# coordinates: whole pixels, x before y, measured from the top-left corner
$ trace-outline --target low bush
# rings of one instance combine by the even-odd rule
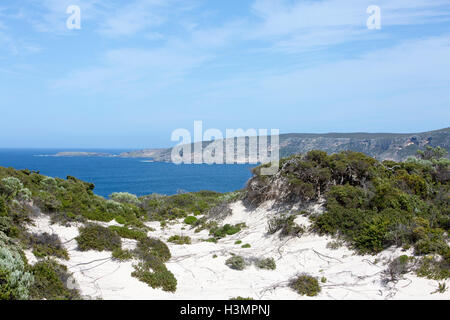
[[[54,234],[43,233],[41,234],[34,234],[28,235],[28,243],[31,248],[33,253],[36,257],[41,258],[52,256],[62,259],[68,260],[69,256],[67,251],[62,244],[60,239],[58,235]]]
[[[53,260],[48,259],[37,262],[32,268],[32,272],[35,280],[31,289],[31,294],[34,299],[43,300],[41,299],[52,300],[77,300],[81,299],[80,293],[75,289],[68,285],[69,283],[72,285],[71,278],[71,274],[69,274],[67,268]]]
[[[311,276],[307,274],[303,274],[290,281],[292,282],[290,282],[289,286],[294,290],[301,295],[306,295],[311,297],[316,296],[321,292],[321,288],[317,278]]]
[[[239,256],[233,256],[231,257],[225,261],[225,264],[230,268],[234,270],[244,270],[246,266],[246,263],[243,257]]]
[[[184,219],[184,223],[190,225],[194,225],[197,221],[198,219],[194,216],[189,216]]]
[[[328,243],[327,242],[326,248],[333,250],[336,250],[340,248],[344,245],[344,242],[343,241],[335,240],[336,241],[332,241]]]
[[[160,263],[148,264],[150,263],[140,263],[135,266],[135,270],[132,274],[132,276],[137,278],[141,281],[147,284],[153,288],[161,288],[165,291],[171,292],[175,292],[177,285],[177,281],[173,273],[168,270],[164,264]]]
[[[266,259],[261,259],[257,260],[255,264],[257,268],[262,269],[271,270],[275,270],[276,268],[276,263],[274,259],[275,258],[264,258]]]
[[[119,235],[114,231],[108,228],[93,224],[91,224],[86,226],[79,229],[80,233],[76,240],[77,241],[79,250],[84,251],[92,250],[101,251],[113,251],[113,250],[121,247],[121,239]]]
[[[227,224],[221,227],[214,227],[210,229],[210,235],[211,235],[218,239],[226,237],[228,235],[233,235],[239,232],[244,228],[246,227],[244,222],[239,224],[233,225]]]
[[[174,243],[180,245],[187,244],[191,244],[191,238],[189,236],[185,236],[175,235],[173,236],[171,236],[168,240],[169,242]]]
[[[118,193],[113,193],[110,195],[110,199],[119,203],[125,203],[134,205],[138,206],[140,202],[136,195],[125,192],[120,192]]]
[[[125,250],[121,248],[117,248],[112,251],[112,255],[113,259],[120,261],[127,261],[133,259],[133,252],[129,250]]]
[[[170,196],[152,195],[140,198],[142,207],[147,213],[150,220],[164,221],[165,220],[172,220],[181,218],[185,218],[190,215],[194,215],[194,216],[206,214],[212,208],[221,202],[222,195],[223,194],[209,191],[202,191],[194,193],[183,193]]]
[[[151,238],[147,238],[143,240],[140,240],[136,249],[135,248],[135,253],[141,262],[134,266],[135,270],[132,274],[132,276],[147,284],[153,288],[161,288],[166,291],[172,292],[176,292],[177,281],[173,274],[163,264],[169,260],[171,256],[170,251],[166,244],[160,240]]]
[[[249,244],[245,244],[240,247],[242,248],[251,248],[251,245]]]
[[[143,260],[146,261],[148,260],[153,261],[153,258],[156,257],[160,259],[163,263],[168,261],[171,257],[170,251],[167,245],[162,241],[158,239],[150,238],[145,238],[147,239],[140,240],[135,251],[138,256]]]
[[[130,239],[138,240],[145,239],[147,236],[146,232],[129,228],[124,226],[110,226],[109,229],[117,233],[120,237]]]
[[[448,256],[442,259],[434,256],[427,256],[421,258],[418,262],[418,266],[416,269],[416,274],[420,277],[424,277],[429,279],[438,280],[444,280],[450,278],[450,260]]]
[[[249,297],[245,297],[237,296],[239,297],[235,297],[228,299],[231,301],[235,300],[236,301],[247,301],[245,300],[251,301],[249,300],[254,300],[253,298]]]
[[[268,233],[273,234],[281,230],[280,237],[297,236],[305,232],[304,228],[296,224],[294,221],[298,215],[291,215],[289,216],[284,216],[271,218],[268,222]]]

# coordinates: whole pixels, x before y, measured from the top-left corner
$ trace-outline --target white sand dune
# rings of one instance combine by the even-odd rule
[[[438,281],[419,278],[412,274],[407,274],[400,282],[383,285],[382,274],[390,260],[402,254],[412,254],[395,248],[387,250],[376,256],[361,256],[344,247],[334,250],[325,247],[332,238],[305,233],[301,238],[280,239],[277,234],[267,236],[267,220],[276,213],[268,203],[249,212],[240,201],[231,205],[232,213],[223,223],[235,224],[245,222],[248,227],[236,234],[225,238],[216,243],[204,242],[209,236],[207,231],[196,233],[180,221],[161,229],[159,223],[147,223],[157,231],[149,232],[149,236],[166,240],[173,235],[186,235],[192,238],[192,245],[175,245],[167,242],[173,256],[166,265],[174,274],[178,282],[176,293],[169,293],[158,289],[154,289],[132,277],[134,261],[121,263],[111,260],[111,252],[98,252],[94,251],[82,252],[76,250],[77,245],[74,239],[78,234],[77,225],[66,227],[50,224],[49,218],[43,215],[36,218],[35,225],[28,228],[33,232],[46,232],[58,234],[69,252],[70,261],[60,261],[67,266],[78,284],[83,295],[93,298],[114,299],[177,299],[198,300],[227,299],[238,296],[269,300],[286,299],[450,299],[450,292],[432,294],[438,287]],[[304,272],[320,278],[325,277],[328,281],[321,283],[322,291],[318,296],[313,298],[298,295],[287,286],[290,278]],[[277,267],[274,271],[257,269],[253,264],[242,271],[233,270],[225,265],[225,261],[233,253],[248,258],[274,257]],[[123,239],[123,247],[132,248],[136,245],[135,241]],[[299,216],[295,222],[305,225],[309,225],[309,219]],[[239,239],[244,244],[250,244],[251,248],[244,249],[234,243]],[[30,262],[37,261],[29,250],[27,256]]]

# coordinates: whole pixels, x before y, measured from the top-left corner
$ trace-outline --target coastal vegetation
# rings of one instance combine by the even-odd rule
[[[316,296],[321,292],[321,288],[318,279],[314,277],[307,274],[302,274],[297,277],[291,280],[289,284],[290,287],[299,294],[301,295],[305,295],[311,297]]]
[[[266,258],[264,259],[257,259],[255,263],[256,267],[260,269],[273,270],[277,269],[276,268],[276,263],[274,259],[275,258]]]
[[[414,272],[419,276],[440,281],[450,277],[450,254],[449,239],[450,217],[449,196],[450,162],[444,149],[429,147],[403,162],[379,161],[361,153],[346,151],[330,155],[322,151],[311,151],[302,155],[295,155],[281,160],[278,173],[269,177],[260,175],[261,166],[253,170],[254,175],[245,190],[224,194],[207,191],[179,194],[171,196],[153,195],[139,197],[126,193],[114,193],[107,199],[94,194],[94,185],[69,176],[65,179],[45,177],[37,172],[0,167],[0,299],[81,299],[80,293],[67,284],[70,274],[61,262],[70,258],[69,252],[56,234],[29,232],[27,227],[36,216],[43,214],[49,216],[52,223],[79,226],[79,234],[75,239],[80,251],[111,251],[111,257],[118,262],[131,260],[135,262],[132,276],[152,287],[174,292],[177,286],[177,278],[165,267],[172,254],[164,242],[147,234],[151,229],[143,223],[157,220],[163,225],[180,222],[196,232],[207,230],[210,238],[204,241],[215,242],[240,232],[246,227],[245,223],[221,225],[220,221],[231,213],[228,203],[242,199],[247,206],[257,206],[269,200],[283,207],[282,214],[271,217],[268,222],[267,235],[277,234],[281,237],[300,237],[306,232],[333,236],[334,240],[327,244],[328,249],[337,249],[345,244],[360,254],[376,254],[392,246],[411,251],[389,262],[385,271],[385,281],[397,281],[407,273]],[[240,256],[234,255],[224,262],[231,269],[242,270],[253,262],[258,269],[274,270],[277,266],[273,258],[247,260]],[[314,296],[320,292],[320,285],[317,279],[308,275],[300,275],[289,283],[297,293]],[[176,244],[191,244],[191,238],[183,235],[173,235],[167,241]],[[122,249],[122,239],[130,239],[138,244],[135,250]],[[294,221],[300,215],[310,218],[311,226],[307,229]],[[26,259],[25,250],[30,250],[38,261],[31,266]],[[321,203],[321,211],[308,211],[308,205]],[[233,244],[250,249],[250,244],[237,240]],[[289,207],[301,203],[302,209],[289,211]],[[103,226],[114,220],[120,225]]]
[[[259,176],[261,166],[254,170],[255,176],[249,181],[246,201],[253,205],[272,199],[279,203],[311,203],[324,200],[324,209],[322,213],[310,213],[309,218],[313,221],[312,230],[320,234],[329,234],[346,243],[362,254],[376,254],[391,246],[414,249],[415,255],[423,258],[418,271],[420,275],[434,277],[448,273],[450,265],[450,248],[448,244],[450,223],[450,214],[449,199],[450,160],[445,157],[446,151],[440,148],[429,148],[404,162],[378,161],[361,153],[347,151],[331,155],[321,151],[312,151],[302,155],[296,155],[282,160],[277,174],[272,177]],[[282,217],[273,219],[269,225],[269,233],[285,229],[289,230],[293,223],[292,216],[286,220]]]
[[[168,241],[169,242],[179,245],[187,244],[191,244],[191,238],[188,236],[174,235],[169,238]]]
[[[78,249],[82,251],[94,250],[99,251],[112,251],[116,249],[121,247],[121,237],[113,230],[94,224],[89,224],[79,229],[80,233],[76,240],[78,244]]]

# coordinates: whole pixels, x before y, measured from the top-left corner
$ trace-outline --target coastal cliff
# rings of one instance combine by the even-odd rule
[[[312,150],[320,150],[330,153],[336,153],[347,150],[363,153],[379,160],[387,160],[402,161],[411,156],[415,155],[418,149],[422,149],[427,146],[435,147],[439,146],[450,152],[450,127],[445,129],[421,133],[394,134],[388,133],[339,133],[317,134],[303,134],[299,133],[289,134],[284,134],[279,136],[280,149],[280,156],[285,157],[299,153],[305,153]],[[155,161],[170,162],[172,150],[170,147],[166,149],[148,149],[137,151],[127,152],[120,154],[121,157],[144,158],[151,158]],[[246,145],[246,150],[235,150],[236,154],[236,162],[245,162],[248,151],[248,141]],[[203,148],[208,146],[211,142],[203,142]],[[193,152],[193,143],[190,148]],[[225,147],[226,141],[223,142]]]

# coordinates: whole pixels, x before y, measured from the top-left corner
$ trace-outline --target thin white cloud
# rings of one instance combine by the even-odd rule
[[[100,66],[83,69],[73,72],[66,77],[53,82],[52,87],[56,89],[69,90],[79,90],[92,93],[107,92],[111,94],[143,96],[151,94],[167,87],[182,80],[186,74],[206,60],[207,56],[193,52],[189,53],[185,51],[165,48],[163,49],[148,50],[136,49],[121,49],[108,51],[101,59],[103,62]]]
[[[167,9],[169,8],[172,1],[156,0],[138,0],[130,3],[125,6],[117,7],[106,15],[103,16],[103,20],[100,24],[99,32],[104,35],[113,37],[133,35],[152,27],[160,25],[167,21],[168,17]]]
[[[448,13],[450,7],[448,1],[438,0],[434,1],[418,0],[379,0],[375,2],[371,0],[350,0],[346,1],[336,0],[287,2],[282,0],[257,0],[253,3],[252,11],[260,21],[249,33],[251,38],[271,41],[270,49],[288,53],[320,49],[357,40],[369,40],[373,37],[380,37],[374,32],[368,32],[366,22],[369,16],[366,11],[369,6],[375,4],[381,8],[381,18],[382,28],[388,28],[395,25],[413,25],[431,22],[450,20]]]

